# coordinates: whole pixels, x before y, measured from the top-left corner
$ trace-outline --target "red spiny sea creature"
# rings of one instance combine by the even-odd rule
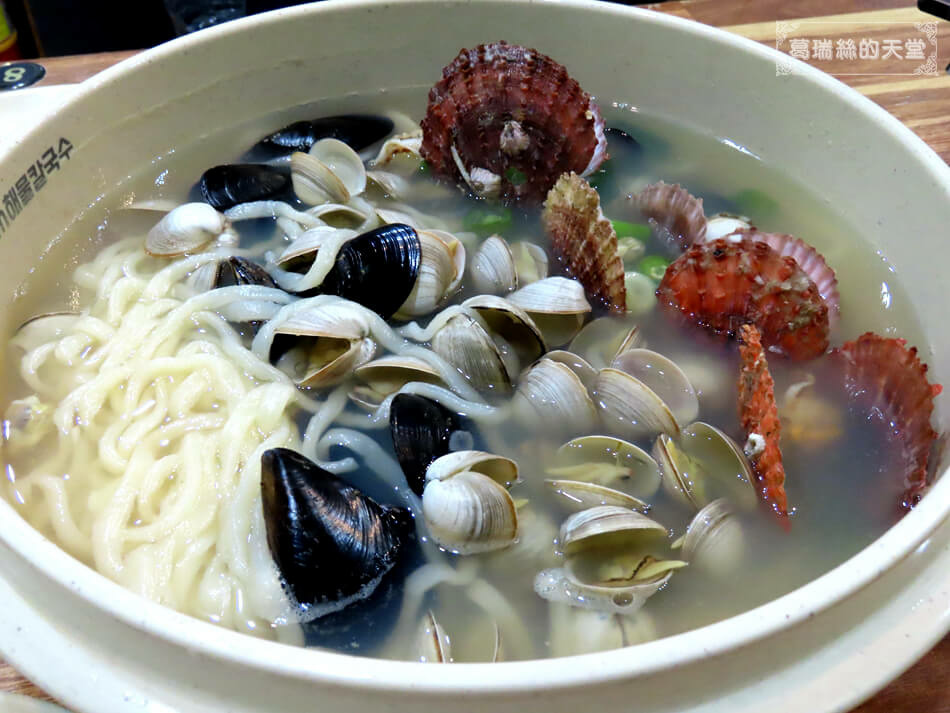
[[[933,398],[942,391],[941,385],[931,385],[927,379],[927,366],[918,359],[916,348],[908,348],[904,339],[888,338],[868,332],[845,344],[836,352],[845,362],[845,386],[850,396],[869,409],[871,415],[878,414],[901,444],[901,453],[905,466],[901,508],[907,511],[918,503],[928,484],[928,462],[931,448],[937,436],[930,423],[933,410]]]
[[[515,201],[540,202],[562,173],[573,171],[589,176],[606,157],[605,124],[595,103],[559,63],[535,50],[499,41],[463,51],[443,70],[443,75],[430,92],[426,116],[421,123],[423,131],[422,153],[436,175],[460,184],[466,183],[477,195]]]
[[[557,255],[565,264],[570,274],[582,284],[590,298],[600,302],[612,312],[623,314],[626,309],[626,294],[623,263],[619,254],[616,232],[602,212],[598,193],[587,181],[572,172],[561,176],[549,192],[544,205],[542,220]]]
[[[739,384],[739,407],[741,424],[747,439],[744,451],[750,459],[757,481],[757,491],[762,499],[768,503],[779,516],[788,517],[787,500],[784,486],[785,474],[779,445],[781,428],[774,393],[774,383],[770,373],[758,330],[753,325],[743,325],[740,329],[739,349],[742,362]]]
[[[736,336],[741,325],[753,323],[762,334],[762,341],[769,349],[799,360],[813,358],[823,353],[828,347],[828,309],[815,284],[801,269],[793,258],[780,255],[765,243],[738,236],[694,244],[669,266],[656,292],[660,303],[678,311],[687,319],[717,334]]]

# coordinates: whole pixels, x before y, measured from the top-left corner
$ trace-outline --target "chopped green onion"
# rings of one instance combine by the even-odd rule
[[[510,228],[512,224],[512,213],[510,209],[501,206],[492,208],[474,208],[463,218],[463,226],[465,230],[485,236],[504,231]]]
[[[647,276],[653,281],[658,282],[663,278],[669,263],[665,258],[657,255],[649,255],[641,260],[637,267],[639,271]]]
[[[423,160],[420,164],[418,170],[420,174],[427,175],[431,173],[431,166],[427,161]]]
[[[651,229],[649,225],[641,223],[636,223],[618,220],[611,221],[618,238],[631,237],[638,239],[636,240],[644,241],[649,239],[651,235]]]
[[[761,220],[777,213],[779,206],[778,202],[758,189],[745,189],[734,195],[733,200],[738,207],[740,213],[751,217],[755,220]]]
[[[524,184],[527,179],[525,173],[513,166],[506,169],[505,174],[504,174],[507,180],[514,186],[519,186]]]

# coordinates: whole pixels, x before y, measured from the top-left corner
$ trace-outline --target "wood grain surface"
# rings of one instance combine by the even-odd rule
[[[899,36],[916,22],[934,20],[904,0],[677,0],[643,7],[720,27],[770,46],[776,46],[776,21],[804,21],[796,31],[795,37],[819,38],[886,39]],[[950,22],[939,21],[937,37],[939,76],[901,76],[907,60],[855,60],[845,70],[862,76],[843,76],[839,78],[885,108],[917,133],[946,160],[950,161],[950,75],[943,71],[950,57]],[[949,635],[903,675],[852,713],[950,713],[950,639]],[[79,82],[133,54],[129,51],[42,59],[48,73],[42,84],[58,84]],[[12,666],[0,660],[0,691],[11,691],[50,700],[49,696],[18,674]]]

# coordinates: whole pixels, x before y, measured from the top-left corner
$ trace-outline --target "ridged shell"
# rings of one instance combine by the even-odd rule
[[[482,294],[503,295],[513,291],[518,288],[518,277],[513,255],[508,243],[498,236],[494,235],[487,238],[479,247],[471,259],[469,266],[473,285],[477,292]]]
[[[844,361],[846,389],[851,397],[869,409],[869,413],[882,415],[888,429],[900,439],[904,463],[902,509],[906,510],[916,506],[928,485],[928,462],[932,446],[937,436],[930,423],[933,410],[933,398],[942,391],[942,386],[930,384],[927,378],[927,366],[921,362],[914,347],[908,348],[904,340],[884,337],[871,333],[865,333],[856,340],[847,343],[837,352]]]
[[[661,181],[643,188],[633,199],[640,212],[646,217],[668,245],[673,254],[679,253],[695,243],[704,241],[707,225],[702,199],[696,198],[678,184],[669,185]]]
[[[611,223],[602,214],[598,192],[574,172],[561,176],[547,195],[542,216],[544,228],[551,240],[552,247],[571,275],[583,285],[589,297],[614,313],[623,314],[626,310],[626,293],[623,263],[619,253],[616,233]]]
[[[465,252],[464,247],[459,240],[449,233],[438,230],[419,230],[418,235],[422,251],[417,278],[408,296],[398,309],[395,315],[398,320],[428,314],[456,289],[463,277],[465,265]]]
[[[462,169],[469,175],[480,170],[498,179],[497,195],[507,202],[521,200],[540,202],[559,176],[571,170],[584,175],[594,172],[606,156],[604,123],[597,106],[560,64],[535,50],[501,42],[463,50],[442,72],[442,77],[430,91],[426,116],[421,123],[423,131],[422,154],[437,175],[460,185],[464,181]]]
[[[483,325],[473,315],[460,312],[452,317],[436,332],[431,341],[431,349],[457,369],[471,383],[472,387],[482,392],[505,395],[509,393],[512,387],[513,373],[497,345]],[[517,359],[516,355],[511,355],[512,359]]]
[[[422,498],[423,515],[433,540],[450,551],[462,554],[471,554],[491,551],[507,547],[514,543],[517,536],[518,522],[517,512],[512,499],[506,488],[491,478],[479,472],[464,471],[444,480],[438,479],[427,480]]]
[[[165,215],[148,233],[144,250],[150,255],[158,257],[176,257],[189,253],[198,252],[223,233],[229,229],[229,222],[224,215],[207,203],[196,202],[180,205]]]
[[[566,365],[543,357],[523,375],[512,402],[515,415],[521,422],[535,428],[541,423],[546,433],[573,434],[588,432],[594,428],[597,422],[597,412],[586,387],[579,377]]]
[[[828,347],[828,309],[815,284],[791,257],[782,257],[766,244],[748,239],[734,240],[727,238],[695,244],[669,266],[657,290],[657,297],[661,304],[681,313],[684,318],[714,333],[735,336],[742,324],[753,323],[761,331],[763,344],[796,359],[809,359],[822,354]]]
[[[798,238],[788,234],[770,233],[753,229],[736,231],[735,235],[741,235],[767,244],[780,255],[791,257],[816,285],[818,291],[828,308],[830,321],[836,319],[840,311],[840,300],[835,273],[827,264],[825,260],[817,250]]]

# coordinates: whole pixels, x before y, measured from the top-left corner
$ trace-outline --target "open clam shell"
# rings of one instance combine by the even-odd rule
[[[628,350],[644,346],[644,338],[637,325],[633,320],[619,317],[600,317],[586,324],[572,340],[569,347],[570,351],[582,357],[593,367],[598,370],[612,364],[615,359]]]
[[[519,241],[509,246],[514,262],[518,286],[524,286],[548,277],[549,263],[547,253],[539,246],[533,243],[525,241]]]
[[[422,663],[452,663],[451,643],[447,634],[435,617],[432,611],[428,610],[423,616],[417,636],[416,647],[416,660]]]
[[[547,468],[545,473],[564,479],[587,482],[629,493],[639,499],[651,497],[659,489],[661,480],[658,464],[650,454],[633,444],[621,439],[603,435],[590,435],[573,439],[560,447],[555,456],[556,467]]]
[[[551,656],[569,656],[615,649],[656,639],[658,635],[656,626],[651,616],[646,611],[640,611],[632,616],[585,610],[558,603],[550,603],[549,608],[549,630],[550,650]]]
[[[145,250],[150,255],[158,257],[176,257],[191,253],[198,252],[229,229],[229,222],[224,215],[207,203],[194,202],[181,205],[173,209],[149,230],[146,240]]]
[[[481,295],[467,299],[462,303],[462,307],[474,311],[482,320],[497,343],[504,341],[498,346],[513,349],[519,360],[519,367],[511,372],[512,377],[519,372],[521,365],[529,364],[544,355],[547,349],[542,333],[527,313],[506,299],[490,295]]]
[[[366,172],[362,160],[357,152],[344,142],[333,138],[326,138],[315,142],[309,150],[308,154],[319,161],[330,170],[345,188],[348,198],[338,202],[346,203],[350,197],[360,195],[366,188]]]
[[[510,392],[512,387],[512,368],[516,374],[518,367],[516,354],[503,355],[495,341],[476,316],[465,312],[460,312],[450,318],[431,338],[431,349],[451,364],[470,381],[471,385],[478,391],[505,395]]]
[[[548,345],[557,346],[569,342],[580,329],[592,308],[585,296],[583,286],[577,281],[562,277],[548,277],[524,286],[509,295],[508,299],[529,314],[543,334]]]
[[[729,502],[725,499],[720,498],[709,503],[700,510],[692,520],[680,542],[682,555],[690,564],[704,571],[717,576],[727,576],[735,572],[742,564],[746,549],[745,536],[742,525]]]
[[[545,479],[545,485],[558,496],[558,503],[575,511],[583,510],[603,505],[607,505],[645,512],[649,509],[649,504],[625,492],[590,482],[554,479]]]
[[[458,287],[464,273],[465,265],[465,251],[461,242],[451,234],[440,230],[419,230],[418,235],[421,246],[421,256],[417,278],[410,293],[396,312],[395,317],[399,319],[405,319],[430,313],[450,294]]]
[[[372,360],[354,369],[354,374],[364,385],[354,387],[349,396],[354,403],[371,411],[378,407],[386,397],[395,393],[408,383],[415,382],[441,384],[441,377],[438,371],[428,363],[415,357],[391,355]]]
[[[506,485],[517,479],[517,465],[509,459],[477,451],[460,451],[445,455],[435,460],[426,470],[426,482],[422,498],[422,510],[431,536],[439,545],[459,554],[470,554],[501,549],[515,543],[518,530],[518,513]]]
[[[513,291],[518,288],[518,277],[514,257],[508,243],[501,237],[494,235],[487,238],[480,246],[472,257],[469,267],[473,286],[479,293],[493,295],[503,295]]]
[[[596,381],[597,375],[597,371],[591,364],[581,357],[569,351],[563,350],[553,350],[544,354],[545,358],[561,363],[567,366],[577,375],[588,390],[592,390]]]
[[[696,422],[684,428],[678,441],[664,434],[657,439],[653,453],[662,471],[664,488],[673,498],[698,510],[714,499],[725,498],[735,507],[744,510],[750,510],[756,507],[757,499],[751,467],[740,446],[720,430],[703,422]]]
[[[586,386],[577,375],[566,365],[543,357],[522,376],[511,405],[515,416],[521,423],[535,428],[541,423],[546,430],[558,435],[588,432],[597,425],[597,412]]]

